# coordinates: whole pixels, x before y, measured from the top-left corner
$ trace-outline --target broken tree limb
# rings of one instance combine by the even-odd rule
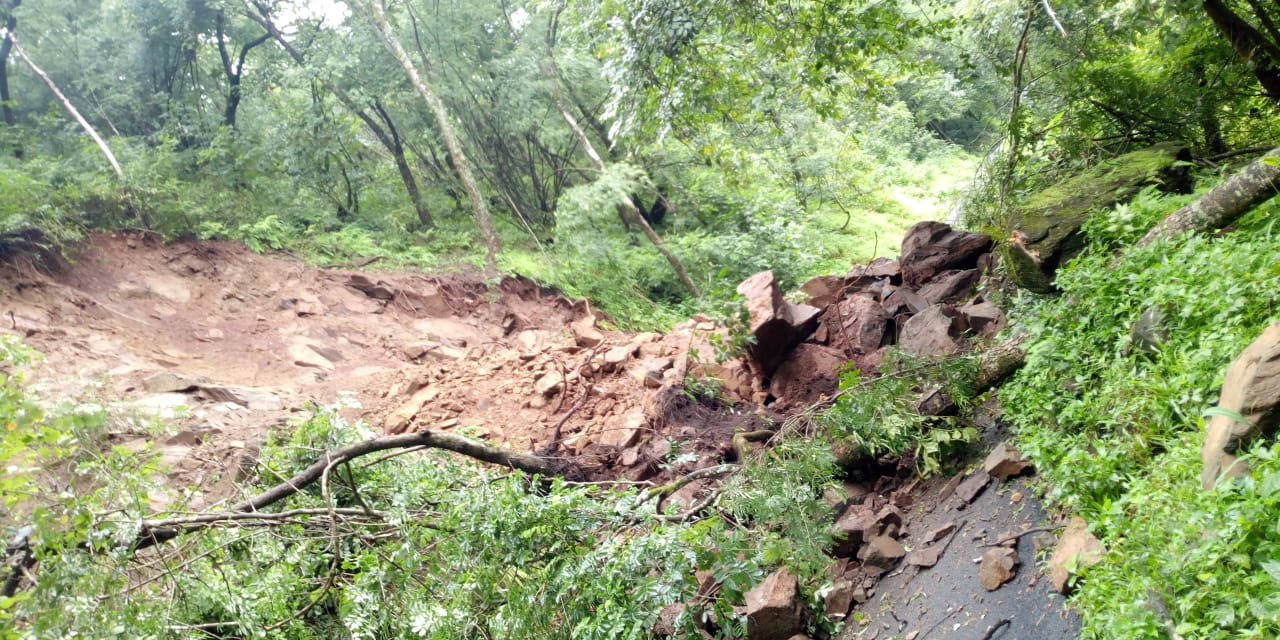
[[[1142,247],[1162,237],[1166,237],[1189,231],[1197,232],[1218,229],[1226,226],[1255,207],[1280,193],[1280,147],[1276,147],[1215,187],[1198,199],[1182,207],[1159,222],[1136,244]]]
[[[535,455],[507,450],[452,434],[425,430],[412,433],[376,438],[357,443],[328,452],[294,476],[255,496],[231,506],[227,511],[231,513],[253,513],[288,498],[321,479],[328,469],[362,456],[382,451],[418,447],[441,449],[454,452],[485,462],[544,476],[564,476],[570,467]],[[139,550],[171,540],[192,529],[192,522],[176,522],[154,521],[150,527],[145,521],[135,540],[134,549]],[[223,519],[228,514],[218,514]]]

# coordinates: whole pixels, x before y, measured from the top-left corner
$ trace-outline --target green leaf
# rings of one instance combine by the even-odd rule
[[[1235,422],[1243,424],[1249,424],[1249,422],[1244,416],[1237,412],[1220,406],[1214,406],[1204,411],[1201,417],[1223,416]]]
[[[1271,578],[1275,582],[1280,583],[1280,561],[1270,560],[1272,561],[1266,561],[1261,563],[1263,569]]]

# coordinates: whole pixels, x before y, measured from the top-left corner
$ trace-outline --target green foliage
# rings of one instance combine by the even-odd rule
[[[894,352],[886,359],[880,376],[864,379],[857,369],[841,373],[839,394],[832,406],[821,415],[820,421],[838,443],[848,443],[858,457],[877,458],[884,455],[911,456],[923,474],[940,472],[943,461],[959,447],[978,440],[977,430],[962,417],[950,416],[938,417],[921,415],[915,406],[921,393],[939,392],[948,396],[962,409],[967,408],[974,397],[972,383],[977,363],[975,357],[955,357],[937,362],[925,362],[909,358],[900,352]]]
[[[1050,300],[1023,299],[1021,306],[1030,335],[1027,363],[1000,394],[1007,418],[1017,427],[1020,449],[1034,459],[1053,501],[1083,514],[1112,551],[1104,563],[1086,573],[1078,600],[1084,610],[1087,637],[1165,637],[1155,598],[1161,598],[1182,637],[1270,637],[1276,634],[1276,585],[1265,569],[1275,546],[1275,453],[1253,451],[1262,465],[1249,481],[1213,492],[1200,491],[1198,446],[1201,414],[1215,402],[1225,368],[1274,316],[1280,301],[1280,238],[1275,228],[1276,203],[1266,204],[1240,221],[1235,231],[1218,236],[1190,234],[1114,254],[1115,242],[1131,242],[1181,201],[1146,193],[1126,206],[1096,215],[1086,226],[1092,248],[1057,274],[1062,297]],[[1160,310],[1169,340],[1150,350],[1131,345],[1130,328],[1149,309]]]
[[[733,519],[715,516],[689,522],[665,519],[635,490],[551,481],[543,485],[521,474],[481,467],[438,450],[334,467],[327,479],[264,512],[286,509],[371,508],[387,514],[381,519],[300,517],[261,526],[229,523],[183,536],[180,544],[160,546],[135,559],[127,546],[141,518],[166,516],[148,513],[149,476],[159,470],[136,453],[106,444],[101,413],[47,412],[22,384],[17,369],[30,356],[12,340],[0,341],[5,376],[0,387],[0,453],[8,470],[0,480],[8,534],[29,523],[39,560],[37,585],[0,604],[0,637],[203,637],[213,630],[247,638],[648,638],[661,608],[676,602],[696,602],[677,622],[680,637],[697,637],[695,615],[717,621],[721,637],[743,637],[743,621],[733,608],[772,567],[787,563],[799,577],[811,606],[824,581],[831,511],[817,498],[833,479],[830,448],[797,437],[782,443],[726,485],[721,506]],[[336,407],[315,407],[311,416],[276,434],[263,448],[258,466],[262,479],[245,489],[250,494],[308,465],[324,452],[372,436],[367,424],[344,421]],[[717,598],[694,600],[697,571],[709,571],[721,589]]]

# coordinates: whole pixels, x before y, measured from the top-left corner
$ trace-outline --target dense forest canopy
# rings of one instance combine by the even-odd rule
[[[958,175],[969,157],[1024,190],[1129,147],[1165,140],[1187,140],[1210,155],[1265,143],[1272,135],[1273,9],[1263,3],[773,2],[449,2],[418,5],[142,1],[35,6],[7,0],[2,69],[5,165],[89,216],[46,216],[65,232],[92,224],[134,224],[172,235],[235,236],[276,246],[302,229],[321,253],[340,253],[363,241],[393,244],[424,261],[468,251],[477,232],[496,259],[504,237],[514,244],[507,263],[585,293],[605,294],[590,282],[566,283],[558,274],[576,264],[614,264],[638,294],[659,304],[674,303],[772,264],[790,284],[834,258],[863,257],[878,247],[866,237],[892,232],[892,221],[932,214],[882,187],[897,184],[932,191],[924,159],[951,158]],[[111,180],[67,108],[74,108],[125,164],[119,180]],[[34,213],[14,211],[8,226],[18,228]],[[823,238],[811,233],[825,224],[839,233]],[[208,203],[240,201],[234,212]],[[533,246],[551,253],[524,258]]]
[[[788,292],[810,277],[896,252],[904,228],[937,218],[1006,241],[1011,217],[1035,194],[1123,153],[1173,141],[1188,146],[1202,187],[1280,143],[1280,3],[1263,0],[341,0],[0,0],[0,257],[18,250],[57,251],[95,231],[129,229],[167,238],[238,239],[256,251],[286,251],[323,265],[361,264],[518,275],[598,305],[617,329],[660,329],[700,311],[731,328],[741,320],[733,286],[769,268]],[[723,508],[703,519],[670,517],[650,493],[486,471],[434,453],[351,470],[338,494],[352,538],[299,525],[295,538],[248,539],[230,528],[203,532],[182,567],[143,585],[171,598],[172,611],[126,589],[138,523],[145,518],[147,472],[117,447],[85,460],[74,444],[106,419],[43,411],[11,375],[29,354],[4,341],[0,408],[35,435],[0,447],[15,470],[32,455],[112,477],[81,496],[42,494],[29,477],[0,478],[4,509],[19,514],[32,494],[49,499],[29,517],[47,530],[38,582],[16,570],[0,594],[0,638],[138,632],[138,637],[647,637],[660,610],[700,589],[692,569],[713,570],[723,596],[708,608],[726,638],[747,633],[733,608],[770,567],[786,562],[800,576],[806,604],[820,611],[830,509],[815,500],[838,474],[832,452],[796,437],[725,482]],[[1280,632],[1280,557],[1276,556],[1277,455],[1256,451],[1259,479],[1222,491],[1211,515],[1240,546],[1200,545],[1200,522],[1178,521],[1179,504],[1195,502],[1173,479],[1194,447],[1187,435],[1229,355],[1274,312],[1275,297],[1233,283],[1274,283],[1276,242],[1266,209],[1218,237],[1119,251],[1189,196],[1144,191],[1109,218],[1084,225],[1086,252],[1062,271],[1059,299],[1008,294],[1028,325],[1034,370],[1009,383],[1010,419],[1047,477],[1053,505],[1087,514],[1124,557],[1080,595],[1092,638],[1124,620],[1126,637],[1273,637]],[[846,421],[874,420],[929,439],[931,456],[974,438],[968,429],[924,418],[900,396],[933,383],[968,402],[957,381],[974,373],[965,366],[864,389],[855,371],[845,385],[911,418],[843,400],[826,419],[807,414],[806,432],[848,437]],[[311,452],[350,446],[371,434],[330,408],[317,408],[292,434],[271,442],[262,457],[281,470],[305,470]],[[1167,355],[1132,354],[1118,313],[1141,314],[1154,307],[1202,345]],[[1181,558],[1152,558],[1158,527],[1172,527]],[[337,520],[327,487],[298,497]],[[1235,280],[1216,293],[1214,261]],[[208,585],[249,584],[233,598]],[[293,574],[328,575],[322,590]],[[829,635],[836,627],[822,619],[810,631]],[[1130,536],[1128,518],[1148,517]]]

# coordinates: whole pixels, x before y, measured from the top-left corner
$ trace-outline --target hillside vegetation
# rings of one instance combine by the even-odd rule
[[[1107,550],[1098,565],[1074,568],[1069,605],[1082,614],[1084,638],[1280,638],[1280,447],[1267,432],[1238,451],[1249,473],[1202,488],[1200,448],[1208,418],[1245,419],[1217,406],[1227,366],[1280,315],[1280,203],[1269,201],[1276,180],[1225,225],[1147,232],[1246,167],[1271,172],[1280,138],[1280,4],[1260,2],[941,1],[511,0],[440,2],[233,0],[0,1],[0,253],[8,296],[63,288],[59,275],[100,232],[119,232],[140,242],[228,240],[323,267],[370,270],[363,293],[382,305],[396,299],[371,270],[454,274],[468,283],[442,299],[474,309],[500,299],[511,282],[565,323],[566,349],[540,344],[538,366],[558,365],[561,420],[550,445],[479,448],[474,430],[400,453],[330,458],[381,435],[340,397],[301,407],[285,425],[261,433],[262,449],[215,509],[199,501],[204,487],[167,487],[155,447],[121,445],[122,424],[160,443],[174,427],[120,410],[109,382],[68,395],[50,392],[16,307],[0,335],[0,532],[9,542],[0,591],[0,638],[528,638],[763,637],[742,612],[746,593],[783,566],[795,577],[809,637],[859,637],[859,622],[823,616],[842,482],[875,473],[950,474],[980,439],[971,412],[991,399],[1037,471],[1036,487],[1057,520],[1081,515]],[[840,391],[803,406],[765,406],[777,398],[727,391],[725,362],[746,361],[755,341],[737,284],[767,269],[794,301],[804,281],[898,253],[905,230],[921,220],[943,220],[1039,260],[1026,220],[1080,194],[1072,177],[1105,174],[1107,162],[1165,142],[1185,154],[1084,210],[1076,246],[1029,291],[1010,262],[985,271],[981,296],[1004,307],[1008,328],[956,358],[924,361],[890,349],[878,371],[832,370]],[[723,464],[697,469],[692,437],[667,435],[649,476],[578,474],[559,452],[569,387],[608,346],[642,354],[638,331],[679,331],[690,336],[651,381],[690,406],[715,409],[726,426]],[[1013,345],[1026,361],[997,389],[974,388],[984,349]],[[670,497],[697,480],[707,499],[683,511]],[[527,320],[514,311],[489,320],[513,341]],[[954,410],[931,415],[918,400],[940,389]],[[555,377],[539,368],[537,380],[551,398]],[[479,377],[513,377],[488,361]],[[581,350],[586,360],[572,368],[557,358]],[[158,493],[182,497],[156,507]]]

